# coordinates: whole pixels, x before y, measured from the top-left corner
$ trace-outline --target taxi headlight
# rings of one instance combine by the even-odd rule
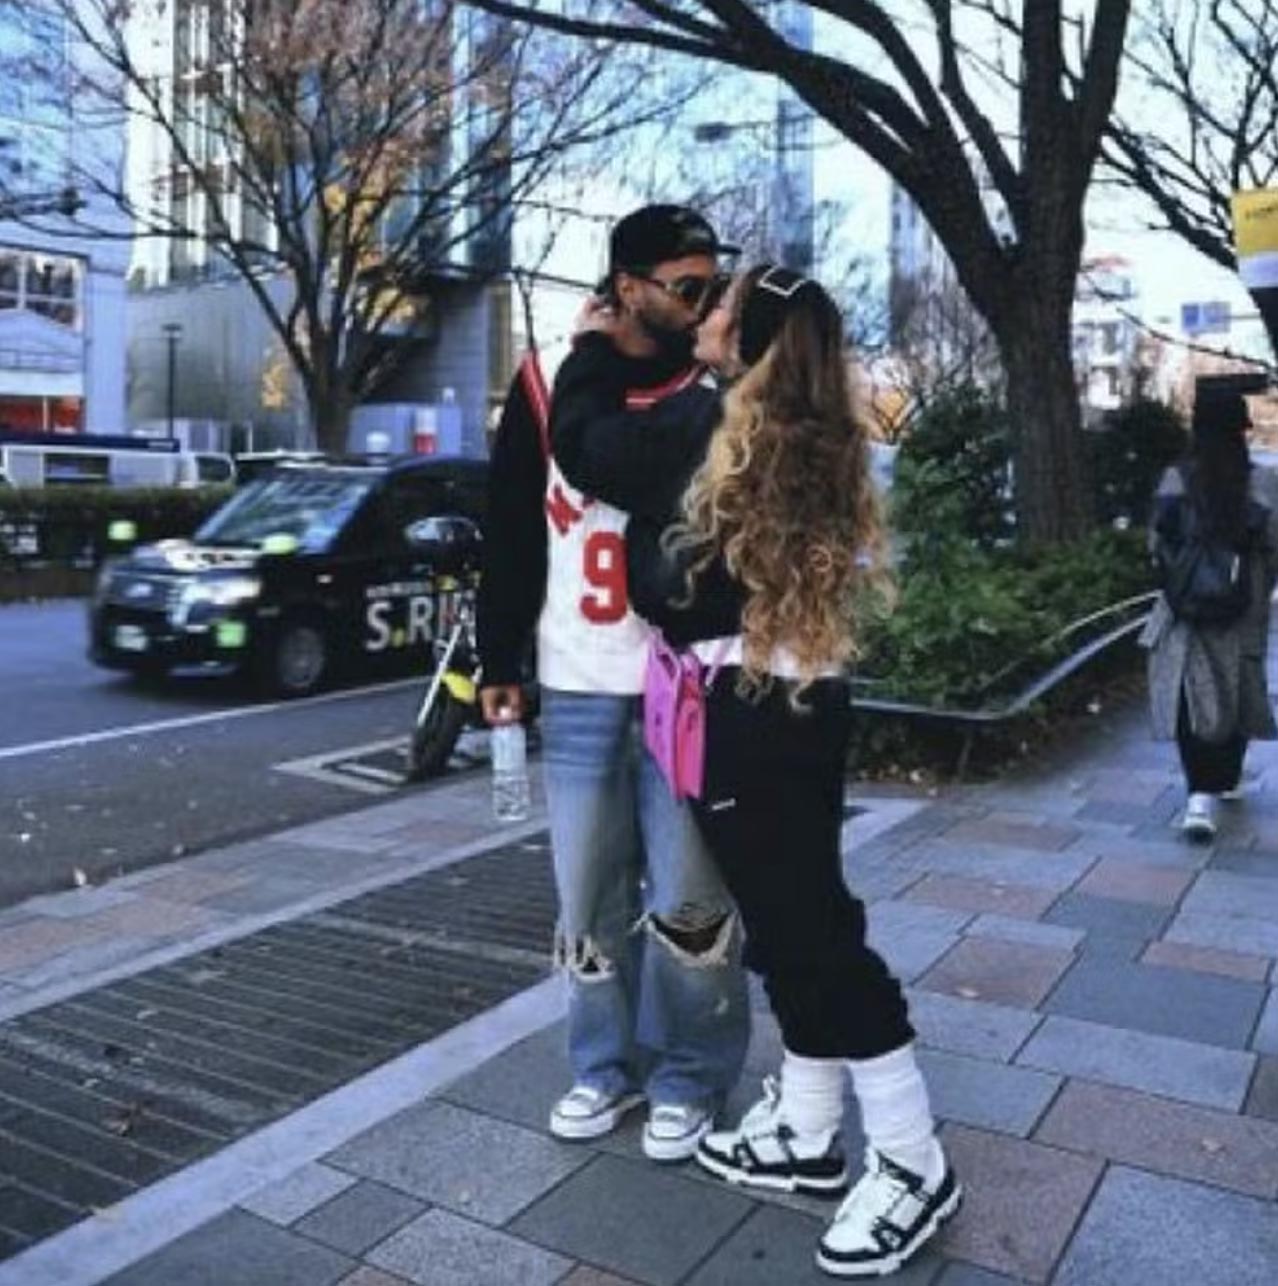
[[[194,580],[184,584],[176,600],[172,613],[174,624],[184,624],[195,605],[207,605],[218,608],[235,606],[259,597],[261,590],[261,578],[250,576],[237,576],[206,580]]]

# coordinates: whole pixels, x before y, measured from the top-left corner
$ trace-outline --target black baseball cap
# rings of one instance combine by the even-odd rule
[[[612,230],[609,249],[609,272],[651,268],[659,264],[694,255],[735,255],[741,253],[738,247],[721,242],[710,223],[701,214],[687,207],[670,204],[653,204],[640,208],[621,219]]]

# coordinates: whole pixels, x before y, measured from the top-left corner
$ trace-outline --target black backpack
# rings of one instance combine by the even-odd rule
[[[1161,575],[1163,595],[1176,619],[1195,625],[1225,626],[1240,619],[1251,606],[1254,553],[1262,541],[1269,514],[1269,509],[1250,498],[1247,503],[1247,515],[1242,537],[1235,543],[1211,533],[1199,507],[1188,494],[1161,499],[1156,520],[1155,558]]]

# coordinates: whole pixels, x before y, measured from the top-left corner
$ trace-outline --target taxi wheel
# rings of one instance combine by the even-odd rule
[[[309,695],[318,689],[326,676],[329,668],[329,646],[323,629],[317,622],[298,620],[285,622],[281,627],[269,656],[269,664],[264,677],[271,690],[279,696],[289,698]]]

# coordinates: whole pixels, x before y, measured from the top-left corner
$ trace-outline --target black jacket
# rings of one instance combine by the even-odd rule
[[[715,389],[698,383],[639,414],[627,412],[618,373],[627,361],[604,335],[584,335],[559,371],[551,417],[552,441],[556,462],[571,485],[632,515],[626,534],[628,583],[631,605],[675,646],[740,633],[743,593],[719,558],[696,580],[693,601],[683,606],[688,591],[682,567],[661,548],[661,535],[678,514],[680,502],[691,477],[701,463],[721,413],[721,398]]]

